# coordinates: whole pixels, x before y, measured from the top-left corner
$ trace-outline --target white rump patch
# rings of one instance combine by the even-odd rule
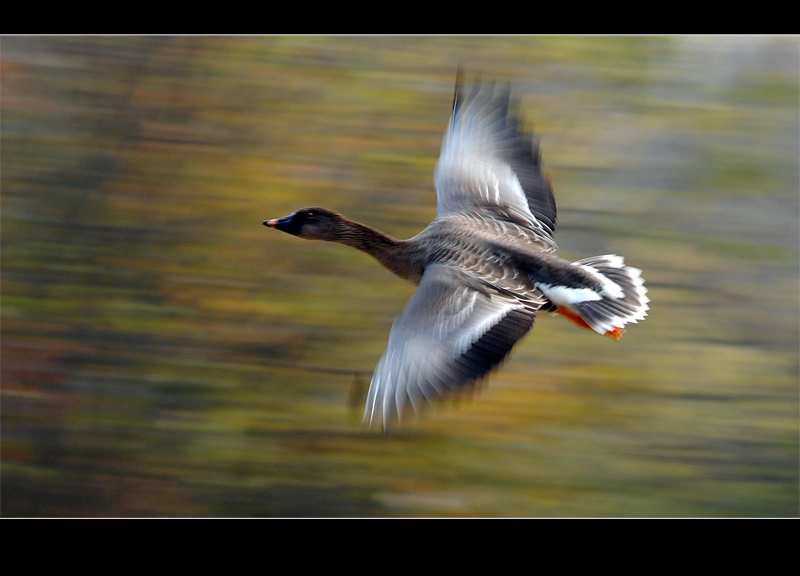
[[[593,290],[586,288],[577,289],[564,286],[557,286],[541,283],[538,286],[546,297],[555,305],[568,307],[582,302],[602,300],[602,296]],[[621,290],[614,284],[613,286],[622,294]]]

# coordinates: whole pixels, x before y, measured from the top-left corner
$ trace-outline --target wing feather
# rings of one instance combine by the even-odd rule
[[[521,297],[493,285],[489,281],[465,277],[465,272],[445,265],[434,265],[427,269],[415,293],[393,324],[387,349],[376,367],[368,395],[364,418],[370,425],[380,423],[385,427],[394,419],[401,420],[408,404],[417,413],[427,404],[446,398],[469,383],[481,379],[503,360],[512,348],[533,326],[536,312],[545,300],[534,296]],[[482,283],[483,289],[476,289],[475,283]]]
[[[514,218],[523,220],[531,230],[552,240],[557,216],[557,210],[550,183],[542,173],[539,149],[530,136],[521,132],[519,119],[512,113],[508,86],[496,90],[493,84],[482,84],[475,82],[466,93],[457,85],[452,116],[444,138],[435,174],[435,184],[437,192],[437,218],[481,208],[498,207],[510,212]]]

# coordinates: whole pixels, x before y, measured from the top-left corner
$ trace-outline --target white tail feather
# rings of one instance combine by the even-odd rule
[[[540,284],[539,287],[552,303],[560,308],[564,308],[576,315],[594,331],[601,334],[621,335],[623,327],[629,323],[636,323],[647,316],[649,298],[639,269],[624,265],[624,259],[620,256],[611,254],[600,256],[595,256],[577,261],[572,264],[581,267],[599,280],[601,285],[599,290]]]

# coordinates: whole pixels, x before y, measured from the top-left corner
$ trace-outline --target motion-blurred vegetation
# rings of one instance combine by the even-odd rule
[[[10,516],[798,516],[798,457],[798,66],[798,38],[538,37],[3,37],[2,42],[2,474],[0,513]],[[361,400],[394,318],[414,290],[363,255],[342,246],[302,241],[264,228],[260,222],[307,205],[325,205],[401,238],[422,230],[435,214],[432,173],[450,110],[456,66],[485,77],[512,82],[530,127],[535,127],[560,208],[557,239],[566,258],[616,252],[644,271],[652,300],[651,316],[616,343],[545,315],[480,395],[384,437],[361,429]]]

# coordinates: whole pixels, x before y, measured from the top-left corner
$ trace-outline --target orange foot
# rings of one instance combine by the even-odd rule
[[[580,327],[591,330],[592,329],[581,316],[563,307],[559,307],[555,312],[562,315]],[[604,335],[619,340],[625,332],[625,330],[619,327],[613,327],[614,330],[606,331]]]

